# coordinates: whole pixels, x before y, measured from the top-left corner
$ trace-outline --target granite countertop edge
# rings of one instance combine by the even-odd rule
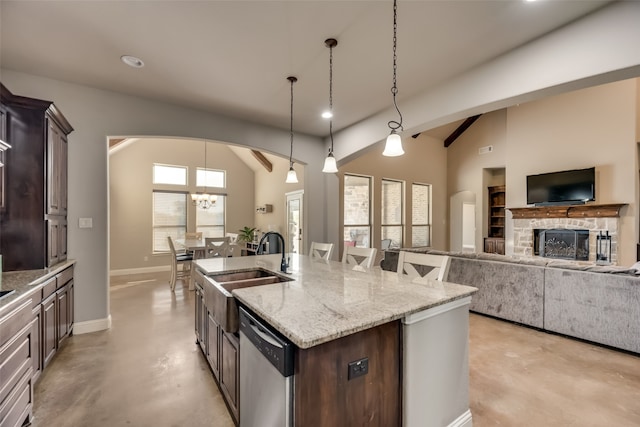
[[[10,271],[2,273],[2,280],[0,284],[0,290],[13,290],[16,291],[0,299],[0,313],[13,307],[32,295],[35,292],[40,289],[40,285],[67,268],[75,264],[75,260],[69,259],[48,268],[32,270]]]

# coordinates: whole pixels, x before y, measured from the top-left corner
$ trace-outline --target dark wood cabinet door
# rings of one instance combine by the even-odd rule
[[[235,420],[238,420],[238,401],[239,361],[239,345],[237,337],[235,335],[224,332],[220,334],[220,360],[221,364],[220,369],[220,386]]]
[[[47,221],[47,255],[48,265],[51,266],[56,264],[59,262],[60,258],[59,250],[60,246],[59,238],[60,236],[60,220],[57,218],[49,218]]]
[[[42,315],[43,341],[43,367],[46,367],[55,353],[57,348],[57,333],[58,329],[57,320],[57,301],[56,294],[54,293],[44,300],[42,304],[42,310],[41,317]]]
[[[39,303],[33,310],[33,318],[31,324],[31,349],[32,367],[33,371],[32,376],[33,381],[37,380],[41,373],[42,366],[41,339],[42,334],[41,311],[41,306]]]
[[[61,182],[60,158],[61,154],[61,131],[52,120],[47,120],[47,131],[47,208],[46,213],[50,215],[61,215],[61,210],[60,192]]]
[[[207,311],[208,326],[207,327],[207,340],[206,355],[214,376],[219,381],[219,372],[220,368],[219,363],[219,357],[220,353],[219,344],[220,327],[213,317],[213,314]]]
[[[69,285],[66,285],[60,289],[56,292],[57,304],[57,315],[58,313],[57,322],[58,332],[57,334],[58,348],[62,342],[69,334],[69,292],[68,294]]]
[[[401,354],[401,343],[402,329],[399,321],[395,321],[306,349],[298,349],[295,356],[294,407],[295,427],[319,427],[352,426],[385,427],[402,425],[402,388],[400,371],[402,367]],[[348,364],[366,357],[368,361],[368,374],[349,379]]]

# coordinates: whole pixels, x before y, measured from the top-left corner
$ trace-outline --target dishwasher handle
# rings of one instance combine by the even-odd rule
[[[239,313],[240,327],[240,331],[257,350],[285,377],[293,375],[294,345],[271,327],[263,320],[243,308],[245,307],[240,307]]]

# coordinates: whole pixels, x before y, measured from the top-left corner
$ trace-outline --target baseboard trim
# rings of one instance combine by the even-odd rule
[[[472,427],[472,415],[470,409],[468,409],[468,410],[458,417],[458,418],[448,425],[448,427]]]
[[[83,322],[75,322],[73,327],[73,331],[74,335],[78,335],[88,333],[96,332],[110,329],[111,325],[111,314],[107,318],[99,319],[92,320]]]
[[[158,266],[137,268],[110,270],[109,275],[112,276],[117,276],[134,274],[149,273],[161,272],[170,271],[171,267],[168,265],[164,266]]]

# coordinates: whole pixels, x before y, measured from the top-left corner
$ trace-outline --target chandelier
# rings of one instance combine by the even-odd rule
[[[192,204],[202,209],[208,209],[216,204],[218,194],[211,194],[207,193],[206,182],[207,184],[207,142],[205,139],[204,143],[205,151],[205,158],[204,177],[204,191],[201,193],[196,192],[191,194]]]

